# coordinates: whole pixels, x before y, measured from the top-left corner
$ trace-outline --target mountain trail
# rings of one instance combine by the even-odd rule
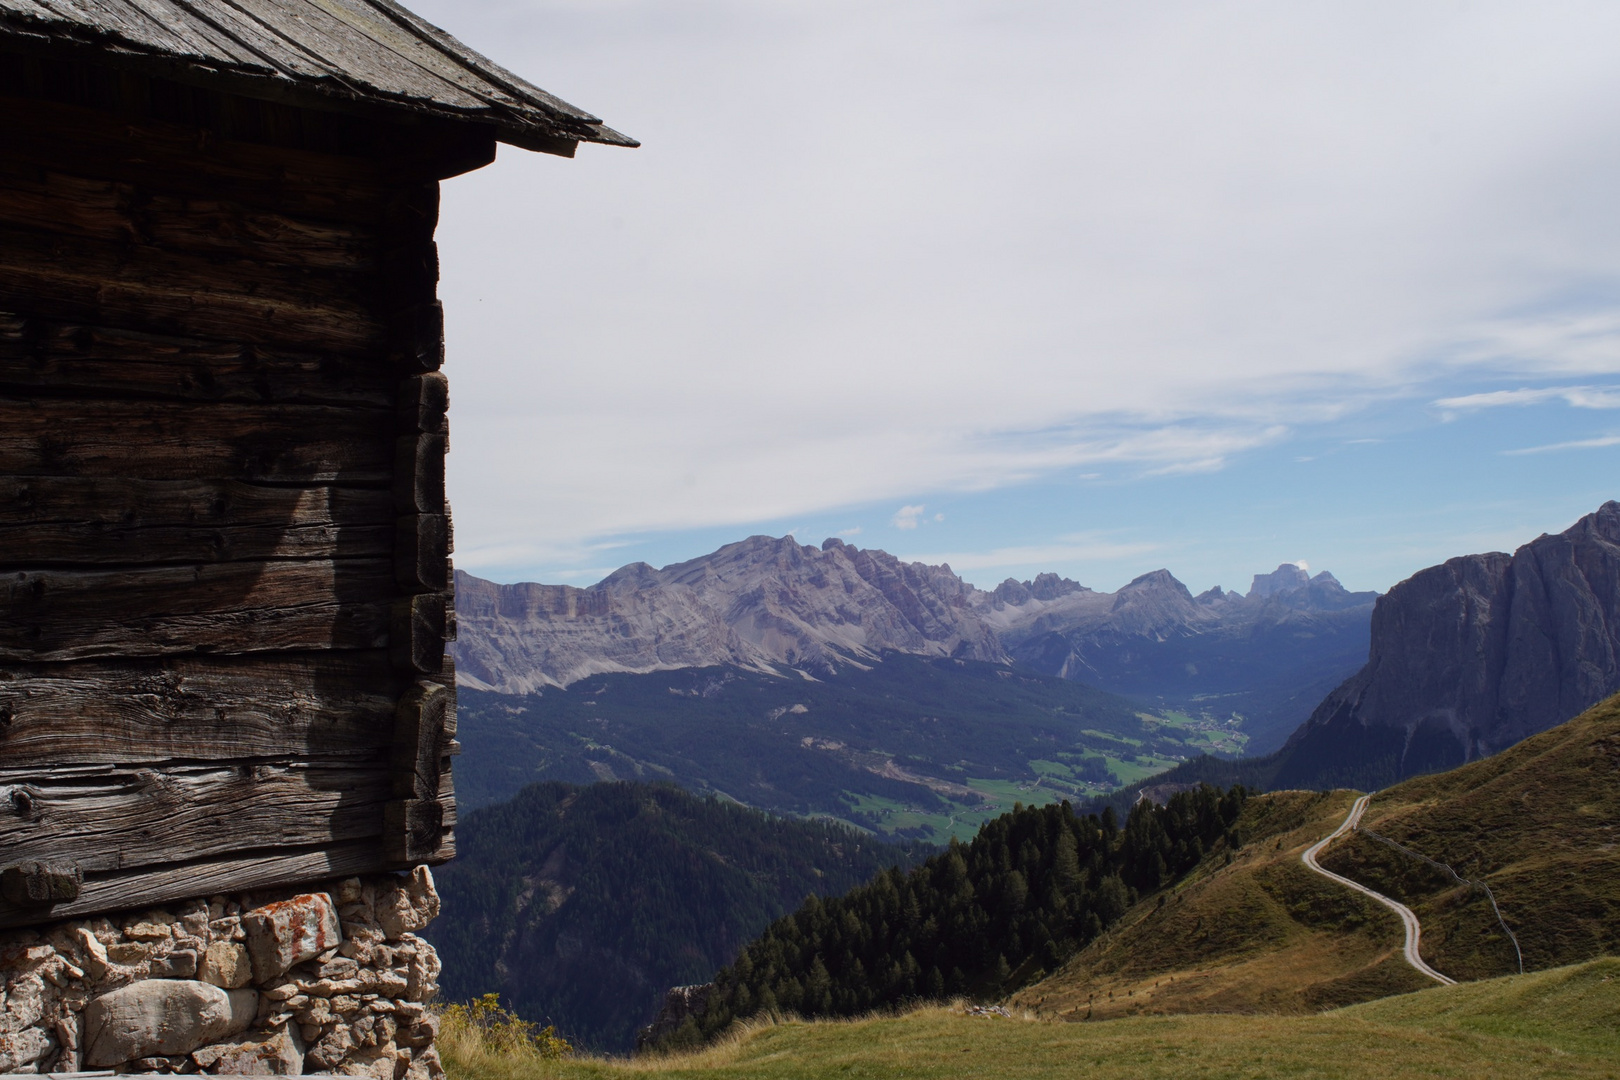
[[[1456,981],[1430,967],[1422,958],[1419,951],[1421,928],[1418,918],[1410,908],[1359,883],[1325,869],[1316,862],[1316,856],[1331,842],[1357,826],[1372,795],[1368,794],[1358,797],[1344,821],[1334,832],[1311,847],[1302,856],[1302,861],[1307,868],[1376,900],[1392,910],[1401,918],[1405,930],[1404,957],[1414,969],[1444,985],[1455,985]]]

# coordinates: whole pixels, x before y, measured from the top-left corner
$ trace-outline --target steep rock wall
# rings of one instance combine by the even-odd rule
[[[1418,773],[1448,768],[1488,755],[1567,720],[1620,689],[1620,503],[1609,502],[1559,535],[1544,535],[1514,552],[1466,556],[1422,571],[1391,589],[1374,607],[1370,657],[1365,667],[1326,698],[1283,749],[1276,786],[1347,785],[1370,789]]]

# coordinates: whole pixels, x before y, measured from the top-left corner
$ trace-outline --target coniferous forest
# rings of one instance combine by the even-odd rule
[[[1176,881],[1220,843],[1234,849],[1242,842],[1233,830],[1248,793],[1241,786],[1222,791],[1205,785],[1173,796],[1164,807],[1145,801],[1132,808],[1122,829],[1113,810],[1080,818],[1067,803],[1022,808],[988,822],[970,844],[956,843],[908,873],[894,867],[839,898],[810,897],[795,912],[776,921],[716,976],[714,989],[700,1010],[663,1038],[660,1049],[696,1044],[722,1032],[733,1020],[775,1009],[810,1017],[854,1015],[915,1000],[1000,996],[1055,968],[1121,916],[1134,901]]]

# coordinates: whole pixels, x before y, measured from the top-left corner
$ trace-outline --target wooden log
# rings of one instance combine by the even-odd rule
[[[442,591],[449,587],[449,539],[448,520],[445,515],[422,514],[398,517],[394,546],[396,582],[408,592]]]
[[[394,600],[392,607],[389,640],[390,657],[395,667],[400,670],[433,675],[442,669],[445,642],[446,606],[444,594],[427,593]]]
[[[400,386],[397,397],[398,420],[401,433],[408,435],[419,433],[448,434],[447,418],[449,403],[448,379],[442,372],[435,371],[407,378]]]
[[[412,241],[388,248],[379,256],[377,272],[382,291],[398,304],[435,304],[439,274],[439,263],[437,246],[433,241]]]
[[[441,434],[419,434],[396,439],[393,480],[396,510],[403,515],[433,514],[442,515],[445,511],[445,460],[448,449],[448,436]]]
[[[411,174],[385,155],[334,154],[225,139],[207,139],[196,125],[117,116],[101,110],[48,101],[0,97],[0,140],[10,160],[78,177],[116,180],[173,195],[227,200],[308,220],[367,223],[390,217],[402,224],[410,219],[393,214],[391,204],[405,188],[417,199],[427,174]],[[432,220],[423,214],[419,219],[431,229]],[[63,131],[73,131],[73,139],[63,139]]]
[[[391,792],[386,765],[381,761],[359,764],[348,760],[286,759],[219,765],[84,767],[31,771],[0,768],[0,789],[7,791],[6,812],[0,812],[0,847],[8,862],[34,860],[72,864],[87,875],[148,867],[259,850],[329,844],[381,835],[384,806]]]
[[[77,900],[47,908],[19,907],[0,900],[0,927],[34,925],[97,912],[134,909],[203,896],[328,882],[343,877],[387,870],[380,837],[297,850],[253,850],[216,859],[204,859],[136,872],[118,871],[86,877]]]
[[[170,658],[161,660],[122,659],[55,664],[0,666],[0,763],[9,768],[112,763],[134,764],[173,761],[229,761],[289,754],[375,757],[388,752],[396,727],[397,699],[406,683],[391,667],[385,651],[369,651]],[[447,726],[454,733],[453,705]]]
[[[421,681],[402,696],[397,706],[391,762],[394,797],[408,800],[437,800],[440,788],[441,767],[445,744],[454,734],[454,692],[432,682]]]
[[[0,398],[0,475],[31,476],[138,477],[147,480],[242,480],[314,483],[337,481],[349,485],[387,485],[394,477],[393,419],[387,412],[322,406],[214,404],[206,407],[164,402]],[[442,449],[438,466],[441,501],[435,512],[442,512]]]
[[[26,390],[29,395],[43,391],[79,397],[168,399],[201,402],[330,404],[384,409],[394,407],[393,365],[356,359],[343,361],[315,352],[297,353],[224,342],[148,334],[102,327],[25,318],[0,312],[0,392]]]
[[[442,367],[444,356],[444,329],[442,304],[434,301],[400,309],[386,317],[388,354],[403,372],[415,373],[437,371]]]
[[[295,348],[319,347],[341,355],[363,355],[384,343],[383,328],[374,315],[376,281],[367,276],[311,272],[257,264],[247,259],[221,261],[163,251],[149,246],[54,235],[42,230],[0,225],[0,308],[70,321],[88,317],[99,324],[152,333],[221,338],[242,343]]]
[[[437,800],[411,799],[390,801],[384,809],[383,845],[386,859],[391,866],[402,868],[430,860],[440,848],[444,832],[443,807]]]
[[[326,486],[284,487],[229,481],[156,481],[106,478],[0,476],[0,567],[75,564],[131,565],[275,558],[390,557],[396,548],[392,495],[385,490]]]
[[[310,221],[226,200],[156,193],[122,180],[80,177],[40,169],[10,158],[0,163],[0,223],[101,240],[149,245],[168,251],[223,257],[249,258],[263,264],[370,273],[384,265],[378,227],[346,222]]]
[[[0,579],[0,662],[49,662],[117,656],[149,656],[379,648],[390,642],[388,597],[393,593],[392,566],[387,560],[239,562],[107,571],[21,570]],[[433,605],[424,603],[421,636],[425,643]],[[442,640],[443,601],[438,597],[436,625]]]

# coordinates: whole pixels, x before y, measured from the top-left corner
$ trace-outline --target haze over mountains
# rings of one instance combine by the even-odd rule
[[[909,563],[830,538],[819,548],[758,535],[662,570],[632,563],[589,588],[525,583],[501,586],[458,571],[456,584],[460,640],[456,647],[458,681],[468,687],[513,694],[569,685],[591,675],[729,665],[763,671],[829,674],[846,665],[876,663],[884,651],[1013,663],[1171,707],[1244,715],[1246,731],[1262,751],[1280,743],[1318,701],[1365,660],[1373,593],[1349,593],[1327,572],[1311,577],[1293,564],[1256,577],[1247,596],[1215,588],[1195,597],[1165,569],[1146,574],[1114,593],[1098,592],[1051,573],[981,591],[944,566]]]

